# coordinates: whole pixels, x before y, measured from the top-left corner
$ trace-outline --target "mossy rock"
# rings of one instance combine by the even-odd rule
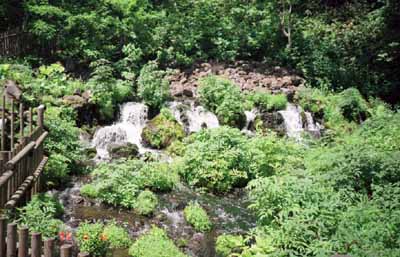
[[[90,159],[92,159],[96,157],[97,153],[97,152],[96,148],[87,148],[84,150],[84,154]]]
[[[107,149],[112,159],[126,158],[126,159],[138,157],[139,153],[139,151],[138,146],[134,144],[129,143],[125,145],[123,145],[113,144],[109,145]]]
[[[169,146],[173,141],[178,140],[182,140],[185,136],[185,132],[183,126],[177,122],[170,112],[166,110],[162,110],[160,114],[148,122],[142,133],[142,139],[145,144],[153,148],[158,149],[163,149]]]

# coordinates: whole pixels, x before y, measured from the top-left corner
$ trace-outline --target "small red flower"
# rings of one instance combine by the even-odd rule
[[[101,234],[100,239],[100,240],[105,241],[107,240],[107,236],[105,234]]]
[[[67,241],[71,241],[72,239],[72,234],[73,233],[69,232],[66,234],[66,239]]]
[[[86,233],[83,237],[83,240],[88,240],[89,238],[89,237]]]
[[[60,241],[64,241],[65,239],[65,234],[62,230],[59,234]]]

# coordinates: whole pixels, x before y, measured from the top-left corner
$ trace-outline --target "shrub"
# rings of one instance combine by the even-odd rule
[[[80,189],[80,194],[87,197],[92,198],[97,198],[99,195],[98,189],[93,185],[91,184],[85,184],[87,185],[83,185]]]
[[[257,107],[263,111],[277,111],[285,109],[288,101],[286,95],[282,94],[272,95],[272,94],[257,92],[251,92],[253,93],[248,93],[246,96],[247,105],[253,107]]]
[[[206,211],[197,203],[192,202],[184,208],[184,214],[186,221],[194,227],[196,231],[201,232],[207,232],[211,230],[212,224],[208,216]]]
[[[137,200],[135,207],[135,211],[141,215],[147,216],[148,215],[152,214],[156,208],[158,204],[158,199],[156,195],[150,191],[146,190],[144,191],[143,191],[138,195]]]
[[[200,86],[198,91],[201,104],[207,109],[212,112],[216,114],[221,124],[239,127],[243,127],[245,120],[244,111],[244,107],[242,103],[242,96],[239,87],[234,84],[229,80],[220,77],[214,76],[209,76],[200,80]]]
[[[169,91],[169,82],[164,78],[167,72],[159,70],[156,62],[150,62],[144,66],[140,72],[138,80],[138,95],[150,108],[155,109],[161,109],[162,105],[168,100],[170,96]]]
[[[101,257],[105,256],[107,254],[110,244],[107,237],[104,233],[104,225],[100,223],[96,223],[92,224],[86,222],[79,225],[76,235],[76,238],[81,252],[86,252],[92,255],[92,256]]]
[[[162,109],[160,114],[147,123],[146,127],[142,130],[142,138],[144,142],[154,148],[158,149],[162,149],[167,147],[175,141],[184,139],[185,132],[181,124],[178,123],[170,112],[170,111],[166,109]]]
[[[337,97],[337,101],[338,107],[345,118],[349,121],[354,121],[360,123],[366,119],[369,115],[367,102],[365,101],[363,97],[357,89],[353,88],[349,88],[340,93]]]
[[[216,252],[218,257],[227,257],[231,256],[235,254],[240,254],[243,250],[245,243],[243,236],[237,235],[230,235],[225,234],[218,236],[216,243]]]
[[[31,201],[25,206],[19,209],[18,210],[18,216],[17,223],[21,226],[25,226],[29,228],[31,232],[37,232],[42,233],[42,237],[48,238],[55,237],[58,233],[62,225],[62,221],[56,218],[60,218],[63,212],[63,208],[61,204],[54,198],[50,196],[44,194],[40,194],[33,197]]]
[[[104,226],[103,235],[104,233],[105,237],[109,243],[109,247],[112,249],[124,249],[128,248],[131,244],[132,243],[128,233],[123,227],[118,226],[115,222],[112,222]]]
[[[106,203],[116,206],[121,206],[127,208],[135,208],[137,201],[137,197],[141,191],[148,189],[156,191],[170,191],[178,183],[179,177],[176,171],[170,169],[169,163],[148,162],[148,163],[138,160],[126,160],[124,161],[99,165],[93,172],[93,181],[91,184],[83,186],[83,195],[90,197],[94,197]]]
[[[220,192],[226,192],[237,186],[242,186],[246,184],[249,178],[248,176],[249,158],[245,151],[246,137],[242,135],[238,129],[223,126],[219,128],[203,130],[191,137],[192,142],[187,147],[186,153],[183,157],[183,166],[181,173],[184,179],[192,186],[205,188],[211,191]]]
[[[171,239],[169,239],[165,231],[160,228],[153,227],[150,231],[143,235],[130,247],[129,251],[129,255],[133,257],[146,257],[150,256],[155,257],[185,257],[186,255],[179,251],[180,250],[176,247]]]

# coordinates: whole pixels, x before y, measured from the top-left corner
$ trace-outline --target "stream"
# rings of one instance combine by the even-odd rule
[[[141,216],[130,210],[109,206],[80,196],[80,187],[90,181],[89,177],[73,177],[71,182],[64,190],[52,192],[64,206],[65,211],[63,220],[68,228],[75,230],[82,221],[96,221],[105,222],[113,220],[125,227],[133,239],[137,238],[150,229],[154,225],[164,228],[168,234],[183,251],[193,257],[215,257],[215,244],[217,236],[225,233],[244,234],[256,226],[256,218],[247,208],[249,204],[243,189],[238,189],[227,195],[216,195],[205,193],[199,193],[182,184],[170,193],[158,194],[159,202],[158,208],[151,217]],[[111,160],[106,147],[111,144],[122,144],[132,143],[138,145],[140,154],[148,153],[163,154],[158,151],[147,148],[141,143],[141,133],[148,120],[147,114],[148,108],[142,103],[129,102],[121,106],[120,117],[115,124],[98,129],[90,142],[81,142],[97,149],[96,163]],[[168,106],[178,122],[182,124],[188,134],[196,132],[205,127],[214,128],[220,126],[217,117],[212,113],[207,111],[201,106],[196,105],[193,100],[169,102]],[[288,136],[298,139],[304,130],[318,130],[318,126],[314,124],[311,116],[306,114],[307,121],[303,122],[299,108],[290,104],[285,111],[279,111],[283,117]],[[183,216],[183,210],[190,201],[197,201],[207,212],[213,224],[213,229],[207,233],[197,233],[185,220]],[[250,130],[250,125],[256,118],[257,110],[245,112],[247,120],[242,132],[251,136],[255,132]],[[113,257],[128,257],[127,249],[114,252]]]

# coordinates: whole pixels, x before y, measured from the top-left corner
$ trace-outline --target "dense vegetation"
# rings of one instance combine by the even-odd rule
[[[150,0],[54,1],[37,0],[0,2],[0,31],[22,25],[33,35],[33,50],[27,55],[12,59],[0,58],[0,85],[7,80],[16,81],[23,91],[22,102],[30,108],[42,103],[46,105],[46,129],[50,132],[44,148],[49,160],[44,174],[48,189],[58,188],[74,175],[87,174],[90,180],[79,192],[88,201],[97,201],[109,207],[132,211],[144,218],[156,216],[160,208],[162,194],[173,193],[183,185],[200,194],[227,195],[240,189],[245,191],[250,203],[249,209],[256,217],[256,227],[241,234],[220,234],[216,240],[216,253],[221,257],[282,256],[330,256],[337,253],[355,256],[398,256],[400,251],[400,115],[398,111],[400,79],[398,69],[400,65],[400,4],[396,1],[339,0],[305,1],[292,0],[252,1],[197,0],[163,1]],[[275,66],[286,66],[306,79],[306,87],[299,88],[289,97],[283,92],[243,92],[234,82],[222,76],[210,75],[199,80],[196,101],[218,118],[221,126],[189,134],[168,108],[167,102],[172,99],[168,77],[172,74],[171,68],[190,68],[193,64],[205,61],[231,62],[244,59]],[[120,159],[98,164],[89,162],[96,153],[94,149],[83,149],[79,139],[80,132],[92,134],[97,126],[115,122],[120,103],[140,100],[148,106],[150,118],[142,132],[143,143],[151,148],[164,151],[171,159],[164,161],[150,153],[139,154],[136,144]],[[97,222],[81,222],[73,236],[82,251],[88,251],[94,256],[104,256],[114,249],[129,248],[129,255],[135,257],[156,256],[165,257],[186,256],[183,251],[164,229],[154,227],[133,241],[125,228],[115,221]],[[8,214],[17,224],[42,233],[45,238],[58,236],[61,241],[71,236],[61,221],[63,207],[50,195],[38,195],[15,213]],[[305,111],[325,127],[320,139],[304,135],[297,141],[279,134],[258,122],[263,114],[277,114],[289,104],[299,105],[304,119]],[[182,215],[196,232],[212,233],[215,225],[208,209],[194,200],[182,206]],[[255,109],[259,112],[251,136],[241,131],[246,121],[246,112]],[[56,48],[42,51],[51,44]]]

